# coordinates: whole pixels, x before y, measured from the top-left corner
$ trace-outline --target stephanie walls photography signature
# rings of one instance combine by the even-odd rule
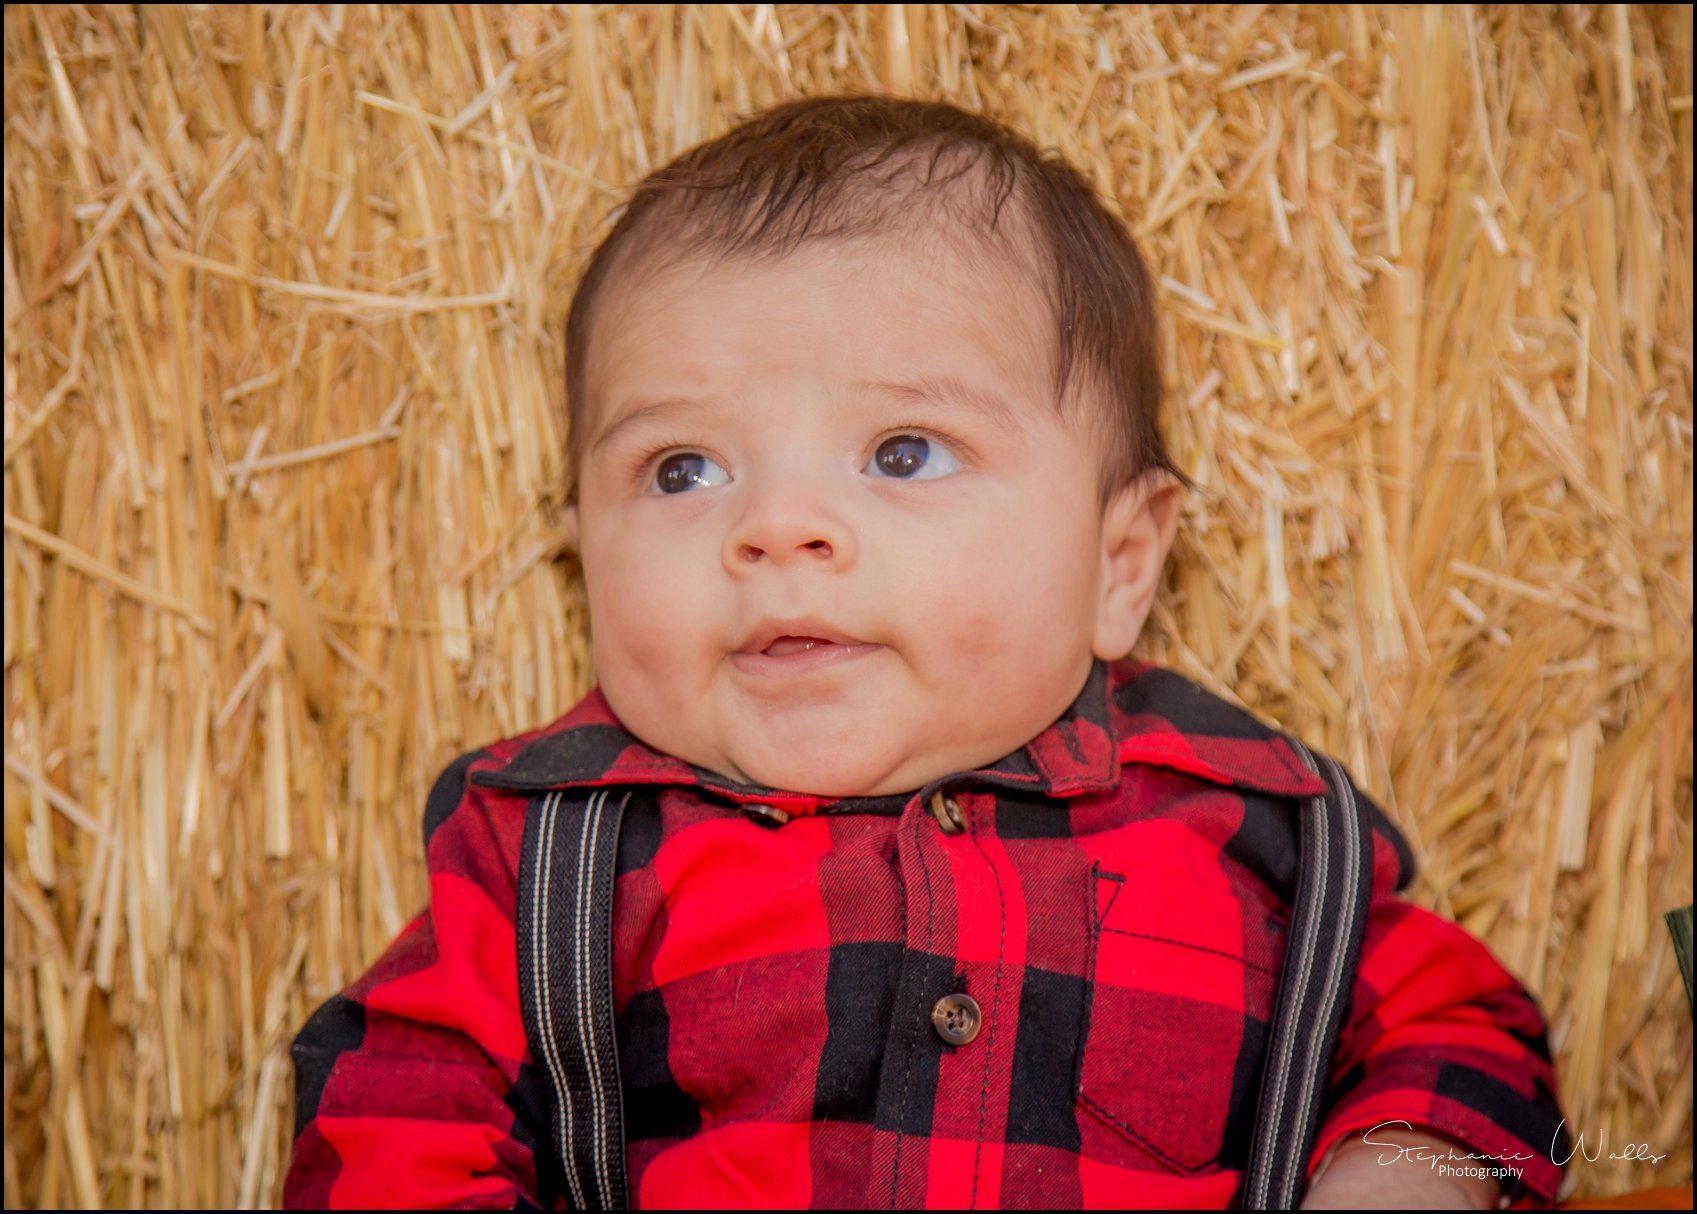
[[[1380,1123],[1364,1134],[1362,1140],[1365,1144],[1386,1148],[1377,1161],[1383,1166],[1406,1158],[1427,1164],[1443,1173],[1469,1168],[1485,1171],[1495,1171],[1517,1176],[1522,1169],[1516,1166],[1537,1157],[1529,1153],[1520,1152],[1498,1156],[1465,1153],[1453,1147],[1441,1151],[1423,1147],[1408,1147],[1391,1142],[1375,1140],[1372,1135],[1386,1129],[1413,1129],[1409,1122],[1397,1120]],[[1586,1134],[1581,1132],[1568,1143],[1563,1142],[1567,1122],[1563,1119],[1553,1136],[1547,1153],[1551,1161],[1561,1167],[1577,1158],[1593,1164],[1604,1160],[1620,1163],[1660,1163],[1667,1155],[1652,1153],[1648,1143],[1626,1143],[1621,1150],[1606,1153],[1607,1133],[1599,1135],[1594,1150],[1587,1150]]]

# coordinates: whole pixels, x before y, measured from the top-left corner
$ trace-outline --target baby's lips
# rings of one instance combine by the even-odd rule
[[[814,637],[783,636],[774,641],[761,652],[769,656],[779,657],[798,652],[804,652],[820,646],[830,645],[836,642]]]
[[[805,680],[852,665],[884,648],[881,644],[857,641],[845,643],[832,642],[825,638],[787,635],[776,639],[763,651],[743,651],[729,654],[730,664],[745,676],[767,684],[769,689],[796,680]]]
[[[867,643],[858,638],[843,632],[823,621],[812,617],[803,618],[767,619],[749,633],[736,652],[747,654],[764,654],[779,641],[811,642],[815,645],[822,643],[849,646]]]

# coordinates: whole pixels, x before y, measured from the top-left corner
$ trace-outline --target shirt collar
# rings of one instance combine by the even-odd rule
[[[1282,798],[1323,794],[1325,785],[1303,765],[1288,740],[1246,712],[1171,671],[1129,659],[1111,663],[1095,660],[1083,688],[1064,714],[1020,749],[987,766],[934,780],[916,794],[927,798],[939,787],[999,786],[1063,798],[1110,790],[1127,764],[1143,764],[1182,772],[1215,784]],[[560,719],[542,729],[493,744],[472,767],[473,784],[524,792],[613,785],[662,785],[692,787],[742,804],[765,803],[793,816],[818,813],[897,812],[916,795],[831,798],[735,782],[647,746],[625,730],[597,687]]]

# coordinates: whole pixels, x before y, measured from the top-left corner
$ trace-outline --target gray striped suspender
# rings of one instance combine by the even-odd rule
[[[1322,756],[1325,772],[1302,743],[1293,743],[1306,764],[1331,786],[1331,794],[1302,803],[1298,879],[1243,1193],[1245,1209],[1293,1209],[1299,1200],[1340,1028],[1345,1017],[1366,922],[1371,873],[1371,837],[1366,815],[1347,776],[1331,758]]]
[[[521,1009],[531,1050],[549,1085],[553,1137],[574,1209],[616,1209],[628,1207],[621,1093],[613,1018],[613,890],[619,829],[631,793],[596,789],[585,798],[554,791],[532,802],[521,847],[516,931]]]

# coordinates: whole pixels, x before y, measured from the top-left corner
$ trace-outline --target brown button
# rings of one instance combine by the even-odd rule
[[[957,835],[965,831],[965,815],[963,809],[955,799],[939,790],[932,797],[930,805],[934,815],[944,833],[950,835]]]
[[[931,1014],[932,1023],[940,1038],[951,1045],[962,1046],[968,1044],[977,1036],[982,1024],[981,1009],[974,999],[964,993],[953,993],[943,997],[934,1004]]]
[[[751,815],[756,815],[781,825],[789,820],[790,815],[777,807],[762,803],[746,803],[742,805],[743,811]]]

